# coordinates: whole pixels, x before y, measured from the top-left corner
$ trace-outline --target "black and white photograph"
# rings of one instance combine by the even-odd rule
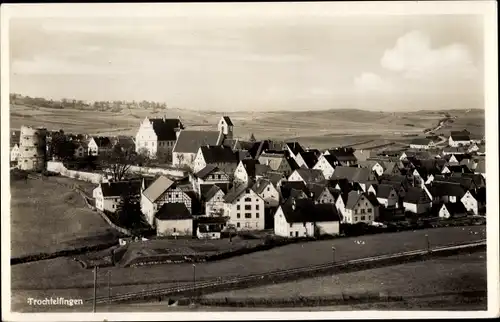
[[[499,315],[498,194],[498,59],[496,1],[336,2],[97,4],[7,4],[1,6],[2,234],[2,321],[213,320],[337,318],[426,317],[491,317]]]

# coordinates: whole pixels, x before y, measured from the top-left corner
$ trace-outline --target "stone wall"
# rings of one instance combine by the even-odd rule
[[[91,182],[97,184],[103,182],[103,175],[98,173],[86,172],[82,171],[70,170],[67,169],[62,162],[53,161],[49,161],[47,164],[47,171],[57,172],[63,176],[73,178],[84,181]]]
[[[132,166],[129,168],[129,172],[136,173],[138,173],[146,175],[153,175],[160,174],[168,176],[181,178],[186,176],[187,172],[183,170],[171,168],[172,169],[162,168],[153,168],[136,166]]]

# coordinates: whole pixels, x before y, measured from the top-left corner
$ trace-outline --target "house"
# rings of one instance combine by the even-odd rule
[[[318,154],[319,151],[311,151],[307,150],[309,151],[304,151],[298,154],[295,158],[295,160],[298,166],[302,168],[311,169],[314,167],[318,160],[318,156],[322,154]]]
[[[461,147],[444,147],[442,153],[443,156],[450,155],[457,155],[464,154],[468,153],[467,149],[465,149]]]
[[[358,162],[361,161],[365,161],[372,156],[369,150],[363,150],[359,149],[361,150],[355,150],[353,153],[356,158]]]
[[[396,175],[400,174],[400,171],[397,162],[387,161],[383,161],[382,164],[384,170],[383,174],[390,175]]]
[[[469,145],[471,142],[470,133],[466,130],[462,130],[464,131],[452,131],[449,138],[448,143],[449,147],[457,147],[465,145]]]
[[[216,131],[205,131],[185,130],[181,130],[178,135],[177,141],[176,141],[172,151],[173,151],[172,164],[175,167],[185,167],[192,168],[196,157],[201,146],[218,146],[222,144],[224,140],[224,136],[222,132]]]
[[[451,165],[449,164],[444,166],[441,172],[442,174],[461,173],[472,173],[470,169],[465,165],[461,165],[459,164],[455,165]]]
[[[94,189],[92,194],[95,201],[95,205],[98,210],[103,211],[116,212],[118,206],[120,202],[123,195],[128,195],[139,198],[141,189],[142,182],[139,180],[133,180],[129,181],[124,181],[101,183]]]
[[[80,143],[76,144],[74,152],[74,157],[77,159],[81,159],[85,157],[88,150],[84,145],[83,143]]]
[[[314,204],[311,200],[305,199],[291,199],[279,207],[274,216],[274,233],[278,236],[291,238],[304,237],[316,237],[322,235],[338,235],[340,232],[340,220],[338,212],[334,205],[330,204]]]
[[[289,182],[296,181],[301,181],[305,183],[305,184],[314,183],[323,183],[326,181],[324,176],[323,175],[322,171],[318,170],[301,168],[296,170],[289,176],[288,180]]]
[[[485,160],[479,160],[477,163],[476,168],[475,166],[474,173],[477,174],[481,174],[485,179],[486,177],[486,171],[485,164]]]
[[[426,138],[414,138],[410,143],[410,148],[415,149],[429,149],[435,145],[435,144],[433,141],[433,140]]]
[[[252,146],[248,148],[248,152],[253,159],[259,159],[259,158],[263,152],[274,150],[278,150],[282,148],[282,145],[276,142],[269,140],[263,140],[265,141],[261,141],[252,143]],[[283,151],[282,155],[286,155],[284,154],[289,152],[284,151]]]
[[[326,150],[324,154],[329,155],[333,155],[339,161],[340,165],[345,166],[353,166],[357,164],[357,160],[355,156],[354,155],[354,149],[350,148],[339,148],[335,149]]]
[[[443,218],[447,219],[451,217],[459,217],[466,216],[467,214],[467,210],[463,204],[461,203],[444,203],[440,208],[438,214],[439,218]]]
[[[264,200],[264,204],[266,208],[278,207],[280,200],[280,193],[277,188],[270,180],[261,178],[256,181],[252,188],[252,190],[256,193]]]
[[[336,166],[340,165],[340,162],[336,159],[334,155],[321,155],[316,163],[313,167],[312,169],[318,170],[322,171],[323,175],[324,176],[326,180],[329,180],[332,176],[335,170]]]
[[[468,190],[461,199],[461,202],[467,210],[471,212],[475,215],[478,215],[485,212],[486,202],[486,188],[480,188],[476,190]]]
[[[231,119],[227,116],[222,116],[218,123],[218,130],[224,135],[224,139],[232,140],[233,138],[233,131],[234,125]]]
[[[212,146],[209,145],[205,146],[201,146],[198,151],[193,163],[193,171],[196,172],[200,171],[208,165],[213,165],[227,170],[227,172],[233,174],[237,166],[239,161],[238,156],[231,148],[226,147],[222,145],[216,146]]]
[[[405,195],[403,199],[403,206],[405,211],[410,212],[417,214],[421,214],[427,212],[431,209],[432,203],[431,199],[423,189],[416,187],[408,187]]]
[[[368,189],[367,193],[375,195],[379,203],[386,208],[398,208],[399,200],[398,192],[394,188],[392,185],[386,184],[379,184],[377,185],[373,185]]]
[[[224,215],[229,218],[228,221],[228,225],[230,225],[238,230],[259,230],[264,229],[265,218],[264,217],[264,212],[265,204],[263,198],[258,195],[249,184],[235,185],[224,197]]]
[[[424,184],[424,188],[431,199],[433,203],[440,203],[442,202],[447,203],[460,202],[461,198],[466,194],[466,190],[463,186],[458,183],[434,180],[431,184],[425,185]]]
[[[242,183],[247,183],[251,180],[254,181],[260,178],[265,177],[267,173],[271,171],[271,168],[267,165],[260,164],[258,160],[250,159],[244,159],[239,162],[234,172],[234,181]]]
[[[275,153],[264,152],[266,153],[262,153],[258,159],[260,164],[266,165],[270,167],[272,171],[281,172],[288,176],[292,173],[293,169],[292,168],[292,162],[296,165],[295,161],[291,161],[292,159],[286,157],[284,153],[279,153],[273,152]]]
[[[221,239],[221,233],[224,228],[226,224],[226,219],[219,217],[200,217],[195,220],[196,232],[196,237],[199,239]]]
[[[380,177],[383,173],[384,175],[385,170],[381,162],[370,160],[366,161],[358,161],[358,167],[361,168],[366,168],[375,173]]]
[[[205,216],[221,216],[224,212],[224,198],[229,189],[229,184],[205,184],[200,187],[201,192],[200,195],[202,201],[205,205]]]
[[[343,222],[351,224],[355,224],[361,222],[369,224],[375,220],[378,207],[372,203],[374,202],[368,198],[367,194],[355,191],[352,191],[348,193],[344,211],[342,212],[343,216]],[[337,208],[339,205],[337,203]]]
[[[17,143],[16,143],[11,146],[10,155],[10,161],[13,162],[17,162],[20,154],[19,144]]]
[[[270,171],[265,174],[267,175],[263,176],[270,181],[278,190],[282,183],[287,181],[287,178],[284,173],[278,172]]]
[[[304,150],[300,144],[298,143],[300,142],[285,142],[284,147],[284,148],[289,154],[289,156],[295,159],[298,155],[304,152]]]
[[[483,144],[479,146],[477,151],[475,151],[476,155],[479,155],[484,156],[485,154],[485,145]]]
[[[155,221],[154,216],[163,204],[168,203],[183,203],[191,214],[192,208],[192,197],[178,185],[178,183],[162,175],[160,176],[143,191],[141,195],[141,209],[147,220],[150,225],[154,225]]]
[[[193,218],[185,203],[181,202],[167,202],[160,206],[154,217],[157,236],[193,236]]]
[[[92,137],[89,142],[87,146],[88,146],[88,155],[96,156],[101,154],[104,153],[111,151],[112,147],[112,142],[110,138],[108,137]]]
[[[377,180],[375,174],[370,169],[364,168],[351,167],[343,166],[336,166],[335,171],[331,177],[331,179],[347,179],[351,183],[355,183],[353,182],[359,183],[362,187],[366,188],[367,184],[371,183],[375,183]]]
[[[302,181],[291,181],[293,182],[285,181],[287,182],[282,182],[282,183],[279,188],[279,189],[281,196],[281,200],[287,200],[291,197],[300,198],[308,198],[310,194],[309,190],[307,188],[306,184]]]
[[[478,151],[479,149],[479,147],[477,143],[472,143],[474,144],[471,144],[467,150],[468,153],[473,153]]]
[[[463,186],[467,188],[467,189],[482,188],[486,186],[485,178],[481,175],[480,174],[468,173],[452,173],[450,177],[449,176],[450,181],[460,182],[465,179],[469,179],[472,181],[470,185],[471,186]],[[460,178],[458,179],[453,179],[455,178]],[[458,180],[460,181],[455,181]]]
[[[184,126],[179,118],[169,119],[164,117],[160,118],[151,118],[146,117],[140,125],[135,137],[135,151],[140,154],[143,154],[151,158],[155,158],[161,155],[164,156],[171,156],[173,148],[180,132],[180,131],[184,129]]]
[[[118,147],[121,151],[125,152],[126,151],[136,151],[135,143],[134,138],[128,136],[124,136],[122,135],[117,137],[116,137],[113,144],[113,147]]]
[[[322,184],[313,184],[308,185],[307,187],[309,191],[309,195],[312,201],[317,204],[324,204],[326,203],[331,204],[335,204],[336,198],[340,193],[340,192],[326,185]]]

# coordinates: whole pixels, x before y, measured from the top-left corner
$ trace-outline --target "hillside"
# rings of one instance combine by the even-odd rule
[[[225,113],[177,109],[168,109],[165,116],[171,118],[180,117],[187,127],[194,129],[214,129],[222,114],[230,116],[235,126],[235,135],[246,140],[253,132],[257,139],[270,138],[285,140],[295,139],[306,145],[324,148],[341,144],[352,144],[365,141],[374,140],[374,145],[387,143],[393,140],[401,140],[403,135],[423,135],[423,129],[434,128],[447,112],[454,118],[453,123],[439,131],[446,136],[451,131],[467,128],[473,134],[484,135],[484,110],[459,110],[402,112],[398,113],[365,111],[354,109],[335,109],[319,111],[238,112]],[[161,117],[165,113],[138,109],[126,109],[121,112],[78,110],[74,109],[56,109],[40,107],[29,107],[21,105],[12,105],[10,113],[11,128],[16,129],[22,125],[43,126],[53,130],[63,129],[67,132],[107,135],[134,135],[141,121],[146,117]]]

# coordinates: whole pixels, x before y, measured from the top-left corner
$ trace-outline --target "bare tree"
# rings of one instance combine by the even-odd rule
[[[102,167],[105,171],[111,174],[113,181],[120,181],[124,179],[130,167],[140,161],[140,157],[134,152],[126,151],[122,151],[117,145],[114,148],[107,152],[103,153],[99,155],[99,160]]]

